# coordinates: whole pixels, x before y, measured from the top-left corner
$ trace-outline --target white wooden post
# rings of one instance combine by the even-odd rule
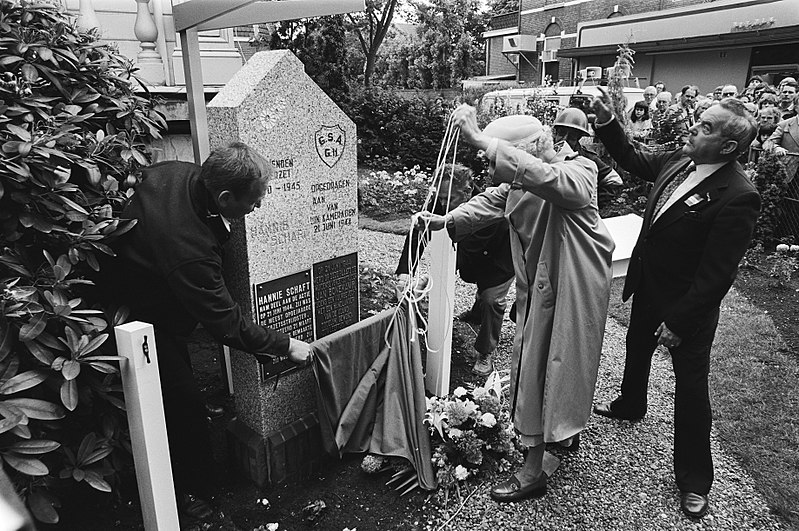
[[[437,231],[432,234],[429,246],[431,253],[431,264],[430,268],[431,288],[429,296],[428,335],[427,336],[427,359],[425,385],[428,391],[438,396],[447,396],[449,388],[453,322],[456,255],[453,245],[446,231]]]
[[[138,486],[145,531],[172,531],[180,528],[178,518],[166,428],[153,325],[136,321],[115,327],[115,335],[119,355],[127,359],[120,362],[122,379]]]

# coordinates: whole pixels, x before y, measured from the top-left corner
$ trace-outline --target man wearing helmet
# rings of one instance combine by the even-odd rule
[[[591,135],[586,114],[580,109],[572,107],[563,110],[556,118],[553,124],[553,135],[556,151],[562,141],[568,143],[572,150],[582,156],[591,160],[596,164],[598,173],[597,179],[599,188],[609,188],[622,186],[623,182],[618,173],[601,159],[599,155],[585,147],[579,142],[582,137]]]
[[[463,104],[454,113],[453,118],[465,140],[486,152],[495,185],[444,216],[427,213],[418,214],[420,224],[427,224],[432,231],[446,227],[453,241],[459,241],[471,233],[504,217],[509,223],[512,255],[515,269],[517,300],[516,332],[511,365],[511,411],[514,427],[529,450],[522,468],[509,478],[491,489],[491,495],[496,501],[511,502],[546,494],[546,477],[542,468],[545,443],[560,442],[565,446],[574,445],[590,415],[609,300],[613,241],[598,214],[596,185],[597,169],[593,162],[575,152],[565,142],[556,153],[550,135],[535,117],[520,115],[504,117],[491,122],[484,133],[477,127],[475,108]]]

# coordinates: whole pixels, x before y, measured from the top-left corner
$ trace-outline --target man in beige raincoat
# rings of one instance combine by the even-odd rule
[[[452,240],[457,241],[502,217],[509,220],[517,293],[516,331],[511,369],[511,412],[515,428],[529,449],[522,469],[505,481],[492,488],[491,495],[496,501],[507,502],[545,495],[546,477],[542,470],[545,443],[574,440],[584,427],[590,415],[609,301],[613,240],[600,218],[597,205],[597,167],[592,161],[575,153],[565,142],[553,149],[551,136],[534,117],[510,116],[493,121],[483,133],[477,126],[475,109],[463,104],[454,113],[454,119],[466,141],[486,152],[495,185],[444,216],[419,212],[419,224],[428,224],[431,231],[447,227]]]

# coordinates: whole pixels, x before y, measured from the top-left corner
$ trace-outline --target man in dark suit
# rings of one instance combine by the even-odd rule
[[[615,160],[631,173],[654,183],[644,216],[643,226],[631,258],[623,293],[623,301],[634,294],[626,345],[626,361],[620,396],[612,402],[598,404],[593,411],[609,418],[636,420],[645,416],[651,358],[656,346],[662,345],[670,350],[676,379],[675,404],[674,467],[677,485],[681,492],[681,509],[690,517],[703,517],[708,509],[708,496],[714,476],[710,446],[711,412],[708,389],[710,351],[718,321],[720,304],[736,276],[738,264],[750,242],[760,207],[760,196],[736,159],[747,150],[756,133],[756,122],[740,101],[729,97],[705,111],[698,122],[689,129],[687,144],[673,151],[653,153],[632,145],[611,113],[609,97],[605,94],[591,102],[597,117],[597,134]]]
[[[272,173],[270,162],[244,144],[234,143],[215,150],[202,165],[174,161],[158,163],[145,169],[132,200],[123,210],[122,217],[136,219],[137,223],[115,246],[117,257],[101,268],[103,275],[98,281],[109,304],[129,306],[131,320],[140,320],[154,325],[171,462],[181,512],[186,516],[203,519],[213,512],[205,501],[214,495],[218,481],[213,472],[213,459],[204,401],[193,375],[186,339],[199,323],[220,343],[254,354],[262,363],[274,356],[286,356],[296,364],[308,363],[310,346],[281,332],[260,326],[248,319],[229,293],[223,278],[223,246],[230,236],[230,220],[240,219],[260,206]]]

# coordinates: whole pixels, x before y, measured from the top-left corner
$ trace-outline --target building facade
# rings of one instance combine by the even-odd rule
[[[524,85],[538,85],[548,81],[571,84],[579,77],[600,77],[614,64],[618,45],[626,42],[636,51],[633,75],[641,87],[663,80],[670,90],[677,90],[684,84],[697,84],[702,92],[711,92],[716,85],[732,83],[742,88],[750,76],[756,74],[773,83],[786,76],[799,74],[799,0],[521,0],[519,12],[494,16],[485,34],[487,74],[489,78],[509,77]]]

